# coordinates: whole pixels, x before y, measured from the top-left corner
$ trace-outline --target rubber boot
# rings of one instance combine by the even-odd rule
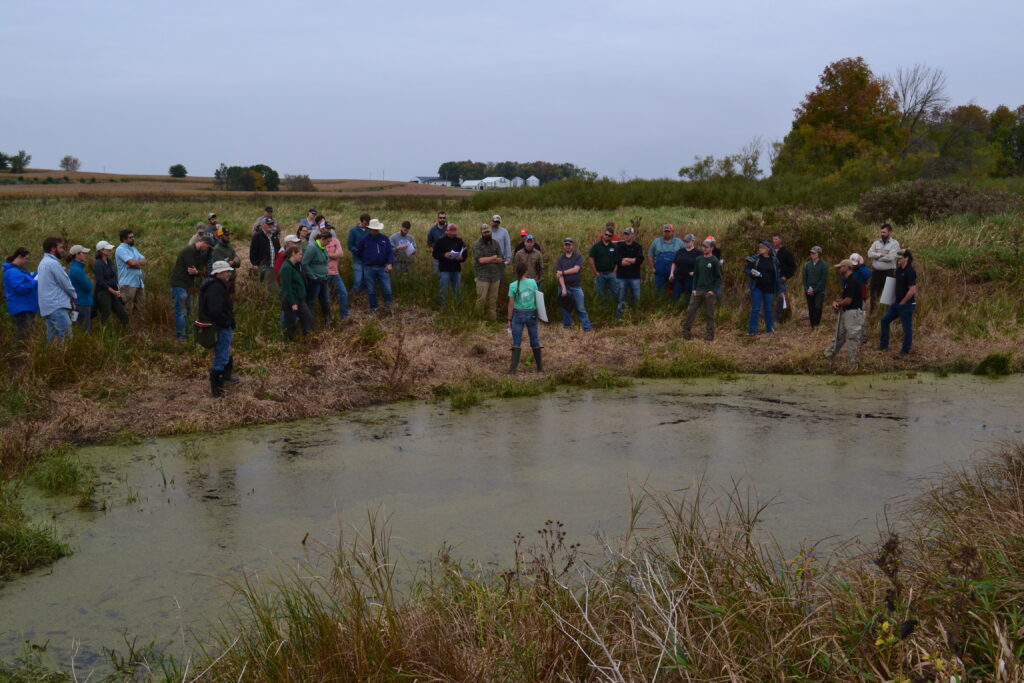
[[[512,347],[511,350],[512,353],[510,366],[506,374],[512,375],[516,374],[521,354],[521,347]]]
[[[233,368],[233,356],[230,356],[228,361],[223,372],[224,376],[224,380],[228,382],[239,382],[240,380],[232,376]]]
[[[211,370],[210,376],[211,394],[212,398],[219,398],[225,396],[224,385],[224,371]]]
[[[542,357],[541,347],[532,347],[533,356],[536,364],[537,372],[543,372]]]

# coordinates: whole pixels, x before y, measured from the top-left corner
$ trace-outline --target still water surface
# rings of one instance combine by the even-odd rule
[[[301,560],[315,560],[323,544],[333,545],[340,530],[364,524],[368,509],[390,514],[394,546],[410,564],[431,556],[447,541],[458,556],[506,566],[516,532],[537,530],[547,518],[564,521],[571,541],[586,541],[595,530],[617,535],[627,519],[629,488],[645,483],[662,492],[689,487],[702,476],[719,491],[737,480],[774,502],[764,516],[764,528],[788,548],[806,539],[871,537],[887,502],[914,492],[917,478],[965,461],[1002,441],[1021,438],[1022,377],[999,380],[894,376],[844,379],[746,376],[730,381],[652,382],[617,391],[573,392],[491,403],[460,414],[436,404],[415,403],[373,408],[321,420],[237,430],[213,436],[155,440],[138,446],[83,448],[80,456],[97,467],[102,481],[97,497],[108,505],[105,511],[84,512],[67,499],[32,499],[28,508],[40,519],[52,518],[75,552],[57,564],[0,586],[0,658],[19,653],[25,641],[43,644],[64,663],[73,640],[80,641],[79,667],[97,663],[102,646],[119,647],[126,631],[141,642],[181,643],[181,627],[199,626],[222,613],[227,588],[213,577],[237,577],[244,571],[272,572]]]

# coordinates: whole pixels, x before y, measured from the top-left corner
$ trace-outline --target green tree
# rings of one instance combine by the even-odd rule
[[[8,168],[10,161],[10,157],[4,153],[0,152],[0,171]]]
[[[31,161],[31,155],[27,154],[24,150],[20,150],[16,155],[9,157],[10,168],[12,173],[22,173],[28,166]]]
[[[170,177],[177,178],[185,178],[187,175],[187,171],[186,167],[182,164],[177,164],[170,166],[169,171]]]
[[[262,176],[265,191],[278,191],[280,184],[280,178],[278,172],[265,164],[257,164],[248,168]]]
[[[808,93],[799,107],[790,132],[785,138],[773,165],[773,174],[788,173],[825,176],[840,170],[845,163],[860,157],[892,156],[901,152],[907,134],[901,123],[899,104],[887,80],[874,75],[864,60],[860,57],[843,59],[826,66],[815,89]]]

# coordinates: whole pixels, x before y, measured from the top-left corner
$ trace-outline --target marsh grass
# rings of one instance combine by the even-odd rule
[[[1024,445],[1009,445],[973,467],[953,471],[927,485],[873,546],[840,545],[833,552],[812,544],[787,553],[757,530],[766,504],[737,486],[716,496],[704,485],[669,494],[645,490],[631,498],[628,529],[620,539],[601,539],[599,556],[583,557],[560,523],[549,519],[532,535],[513,538],[511,566],[499,571],[461,562],[443,547],[434,560],[412,569],[391,553],[389,521],[371,513],[361,533],[345,537],[317,563],[297,567],[272,580],[247,574],[232,583],[237,598],[232,615],[203,640],[188,667],[211,680],[365,680],[372,679],[541,681],[728,680],[845,681],[1022,680],[1024,644]]]
[[[23,511],[18,500],[19,492],[17,485],[10,482],[0,482],[0,581],[14,574],[51,563],[63,556],[70,554],[70,548],[58,540],[52,527],[33,523]]]
[[[61,448],[50,452],[38,460],[29,480],[45,494],[52,496],[60,495],[65,496],[82,494],[90,489],[94,473],[92,468],[83,463],[81,459],[68,448]]]

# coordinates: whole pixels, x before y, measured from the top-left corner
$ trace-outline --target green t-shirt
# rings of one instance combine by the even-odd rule
[[[535,280],[528,278],[511,283],[509,290],[509,297],[513,299],[513,306],[515,310],[536,310],[536,294],[538,290],[537,284]]]
[[[603,273],[607,273],[614,270],[619,260],[618,245],[612,242],[606,245],[601,240],[592,246],[589,252],[589,257],[594,259],[594,265],[597,271]]]

